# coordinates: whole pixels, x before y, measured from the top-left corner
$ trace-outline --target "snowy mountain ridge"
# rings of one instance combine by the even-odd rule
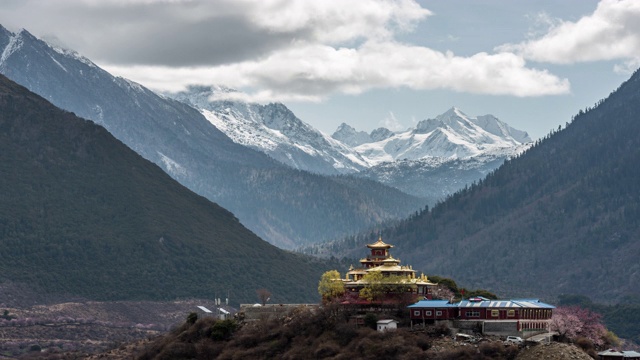
[[[186,91],[165,95],[186,103],[198,109],[211,123],[237,143],[262,151],[279,161],[294,168],[325,174],[354,173],[370,166],[369,162],[347,145],[317,130],[299,119],[284,104],[274,103],[266,105],[236,101],[227,101],[211,100],[219,92],[230,92],[234,90],[222,87],[191,86]]]
[[[235,101],[216,100],[221,93],[236,91],[220,86],[211,87],[192,86],[185,91],[166,95],[195,107],[215,126],[237,143],[265,152],[273,158],[294,168],[325,174],[341,174],[358,173],[381,164],[401,160],[418,160],[433,159],[432,163],[443,163],[454,160],[463,160],[481,156],[490,157],[510,157],[518,146],[531,141],[527,133],[513,128],[491,115],[471,117],[454,107],[433,119],[427,119],[419,122],[416,127],[395,133],[385,128],[374,129],[370,134],[358,130],[343,122],[330,137],[300,120],[284,104],[276,103],[265,105]]]
[[[423,120],[405,131],[395,132],[385,128],[378,128],[369,133],[359,131],[344,122],[330,137],[297,118],[285,105],[279,103],[264,105],[239,101],[218,100],[225,94],[236,90],[220,87],[191,86],[186,91],[166,95],[198,109],[209,122],[235,142],[263,152],[275,159],[294,168],[327,175],[348,174],[371,179],[396,188],[406,193],[424,198],[433,203],[479,179],[501,165],[503,161],[520,153],[531,145],[531,140],[526,132],[515,129],[492,115],[470,117],[455,106],[433,119]]]
[[[527,133],[512,128],[492,115],[470,117],[457,108],[453,107],[434,119],[428,119],[418,122],[415,128],[411,128],[405,131],[395,133],[379,141],[366,142],[356,146],[355,150],[368,160],[373,165],[400,160],[416,160],[430,158],[442,158],[450,160],[463,159],[484,155],[512,153],[513,149],[518,146],[531,141]],[[356,142],[351,139],[347,139],[348,142]],[[341,131],[340,138],[345,133]],[[357,139],[362,138],[361,133]]]

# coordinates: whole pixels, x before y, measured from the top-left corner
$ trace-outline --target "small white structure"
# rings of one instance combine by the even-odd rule
[[[231,318],[231,313],[223,308],[219,308],[218,310],[219,310],[218,318],[221,320],[226,320]]]
[[[212,315],[212,311],[207,308],[203,306],[197,306],[200,310],[204,312],[206,314],[203,316],[210,316]]]
[[[377,321],[377,331],[381,332],[388,331],[392,331],[397,329],[397,327],[398,321],[391,319],[385,319]]]

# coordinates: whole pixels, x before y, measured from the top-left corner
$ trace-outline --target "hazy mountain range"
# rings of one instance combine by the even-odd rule
[[[316,280],[328,265],[310,258],[284,251],[264,241],[247,229],[228,211],[189,190],[171,178],[157,166],[141,157],[98,125],[55,107],[42,98],[0,75],[0,161],[2,197],[0,204],[0,283],[9,282],[42,294],[52,294],[64,299],[80,297],[99,300],[136,299],[214,298],[229,294],[233,303],[254,302],[256,289],[269,288],[277,302],[316,301]]]
[[[579,112],[568,126],[527,147],[528,136],[488,116],[469,117],[456,108],[398,134],[382,128],[366,134],[344,125],[331,137],[313,131],[281,104],[262,105],[211,101],[208,89],[190,89],[201,93],[198,101],[188,94],[180,99],[196,107],[154,93],[137,84],[108,74],[80,55],[48,45],[24,31],[14,34],[0,27],[0,71],[58,105],[102,125],[124,143],[193,190],[229,209],[256,234],[282,246],[323,241],[410,213],[414,214],[381,232],[384,239],[395,245],[394,256],[426,273],[453,277],[465,286],[490,289],[504,296],[552,297],[561,294],[580,294],[608,302],[639,298],[640,214],[640,121],[640,76],[638,72],[596,107]],[[157,272],[167,277],[169,290],[187,272],[195,280],[215,260],[227,268],[256,267],[251,276],[262,280],[258,272],[277,266],[274,276],[287,281],[274,287],[310,294],[308,284],[300,288],[298,273],[314,275],[316,270],[303,259],[281,251],[261,241],[238,223],[232,214],[181,187],[111,137],[103,129],[45,104],[43,100],[3,80],[1,105],[4,166],[1,233],[8,261],[0,262],[4,279],[21,279],[44,288],[100,294],[102,298],[112,298],[120,284],[109,279],[133,277],[127,286],[154,281]],[[425,168],[444,161],[452,172],[461,172],[471,164],[502,163],[502,159],[524,150],[486,177],[464,188],[430,209],[414,212],[424,202],[377,182],[352,176],[323,176],[287,166],[275,160],[278,148],[309,157],[299,164],[340,164],[362,175],[380,166],[390,176],[390,183],[414,173],[416,185]],[[363,254],[364,244],[378,237],[371,232],[308,249],[311,253],[358,258]],[[237,278],[233,273],[221,283],[258,285],[255,279]],[[226,132],[236,124],[246,135],[233,140],[213,124]],[[95,281],[80,288],[84,272],[96,268]],[[51,272],[38,276],[23,266],[32,263]],[[150,268],[126,268],[137,259],[149,260]],[[155,286],[132,291],[135,296],[151,296]],[[274,152],[266,156],[256,144],[271,144]],[[207,259],[193,265],[184,265],[204,254]],[[280,136],[281,143],[270,143],[268,136]],[[192,291],[197,285],[187,284],[180,291]],[[322,152],[317,146],[337,146]],[[68,282],[53,277],[61,272]]]
[[[378,128],[368,134],[357,130],[344,123],[329,137],[298,118],[282,104],[263,105],[236,101],[222,101],[217,99],[234,90],[223,87],[203,87],[194,86],[182,92],[166,95],[199,109],[210,122],[236,142],[262,152],[279,161],[294,168],[321,174],[349,174],[374,180],[399,189],[406,193],[425,198],[430,205],[470,183],[480,179],[507,159],[521,152],[532,143],[527,133],[513,128],[491,115],[471,117],[456,108],[452,108],[434,119],[427,119],[404,131],[394,132],[385,128]]]
[[[236,143],[214,126],[198,111],[184,103],[161,96],[135,83],[122,78],[114,77],[77,53],[50,45],[34,37],[26,29],[14,34],[0,26],[0,72],[50,101],[57,106],[103,126],[117,138],[147,159],[157,164],[174,178],[192,190],[232,211],[244,225],[269,242],[285,248],[335,238],[367,228],[386,220],[401,218],[424,206],[424,200],[407,195],[395,189],[364,179],[326,177],[290,168],[262,153]],[[276,114],[283,107],[273,106],[264,109]]]

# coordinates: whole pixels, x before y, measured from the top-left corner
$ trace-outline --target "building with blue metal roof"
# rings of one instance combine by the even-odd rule
[[[501,335],[520,335],[524,337],[548,331],[551,317],[554,306],[535,299],[492,300],[481,297],[474,297],[454,303],[444,300],[423,300],[409,306],[411,324],[432,324],[444,321],[449,322],[450,327],[480,329],[482,333]]]

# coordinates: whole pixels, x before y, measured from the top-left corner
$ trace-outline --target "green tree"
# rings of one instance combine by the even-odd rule
[[[344,284],[341,280],[341,274],[336,270],[331,270],[324,273],[321,277],[318,287],[318,291],[321,296],[323,300],[328,300],[336,298],[343,295],[345,291]]]
[[[384,276],[382,282],[384,291],[391,293],[406,293],[408,286],[404,281],[407,277],[396,275],[392,275],[388,276]]]
[[[364,298],[370,301],[374,301],[379,299],[385,291],[384,277],[381,271],[371,271],[366,274],[362,279],[365,284],[363,288],[359,293],[359,296]]]

